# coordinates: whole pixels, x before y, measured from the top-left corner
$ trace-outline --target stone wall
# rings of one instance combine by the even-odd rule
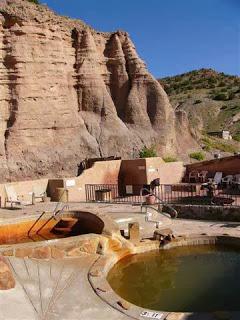
[[[218,221],[227,221],[240,222],[240,207],[228,206],[230,207],[216,206],[210,206],[206,205],[202,206],[194,205],[173,205],[173,206],[178,212],[178,218],[189,219],[203,220]]]
[[[89,234],[66,239],[63,239],[45,242],[30,243],[0,246],[0,255],[7,256],[14,256],[20,258],[25,258],[48,259],[52,258],[57,259],[67,257],[75,257],[83,255],[85,253],[91,254],[95,254],[101,251],[99,248],[105,248],[108,243],[108,239],[104,237],[99,235]]]

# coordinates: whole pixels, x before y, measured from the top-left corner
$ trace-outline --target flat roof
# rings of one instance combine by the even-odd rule
[[[237,157],[240,161],[240,154],[232,156],[231,156],[219,158],[215,159],[207,160],[202,161],[188,164],[184,165],[187,167],[188,166],[192,166],[202,164],[207,164],[217,162],[225,161],[228,160],[226,161],[233,159],[237,159]]]

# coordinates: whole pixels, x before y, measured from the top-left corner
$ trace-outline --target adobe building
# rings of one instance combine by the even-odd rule
[[[159,178],[161,184],[176,184],[181,182],[186,170],[182,162],[175,162],[165,163],[161,157],[157,157],[153,158],[125,160],[118,159],[101,161],[102,159],[97,160],[88,167],[81,171],[81,173],[78,177],[74,177],[61,179],[41,179],[32,181],[14,182],[8,184],[13,186],[18,196],[21,196],[22,199],[26,201],[30,201],[32,196],[32,191],[35,185],[44,192],[46,191],[50,201],[58,201],[61,194],[65,191],[65,195],[61,200],[63,201],[67,199],[72,202],[86,201],[86,185],[93,184],[110,184],[118,186],[119,191],[123,191],[124,195],[128,192],[130,194],[135,192],[133,185],[148,185],[154,179]],[[5,184],[1,184],[0,187],[1,206],[4,206],[6,197]]]
[[[209,160],[186,165],[186,175],[187,175],[192,171],[199,171],[197,172],[204,171],[208,171],[208,175],[213,177],[216,172],[222,172],[224,177],[226,175],[231,175],[240,174],[240,155],[234,155],[236,156],[231,156],[218,159]]]

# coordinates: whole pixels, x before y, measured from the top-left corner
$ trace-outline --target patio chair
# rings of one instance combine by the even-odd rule
[[[196,170],[192,171],[189,173],[189,182],[192,182],[193,179],[195,182],[198,182],[199,178],[199,174],[198,171],[194,171]]]
[[[206,180],[207,177],[208,171],[201,171],[198,176],[199,176],[200,183],[201,182],[203,183],[207,181]]]
[[[237,175],[234,175],[232,182],[233,185],[239,189],[240,187],[240,174],[235,174]]]
[[[226,184],[228,186],[232,183],[233,179],[233,175],[228,175],[222,178],[222,183]]]
[[[7,206],[7,203],[10,203],[12,208],[14,204],[17,205],[23,206],[24,205],[28,205],[32,203],[30,202],[24,201],[20,199],[20,196],[18,196],[14,188],[14,186],[10,185],[5,185],[6,197],[5,202],[5,206]]]
[[[32,203],[34,204],[36,199],[42,199],[40,200],[44,201],[44,199],[46,196],[46,191],[44,190],[43,189],[40,185],[35,185],[33,186],[32,199]]]

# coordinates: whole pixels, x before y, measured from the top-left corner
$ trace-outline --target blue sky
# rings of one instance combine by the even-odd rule
[[[231,74],[240,74],[240,0],[117,0],[41,0],[51,8],[63,15],[84,20],[88,24],[100,31],[113,31],[120,29],[127,31],[134,42],[140,56],[147,64],[148,68],[156,78],[173,75],[200,68],[211,68]]]

